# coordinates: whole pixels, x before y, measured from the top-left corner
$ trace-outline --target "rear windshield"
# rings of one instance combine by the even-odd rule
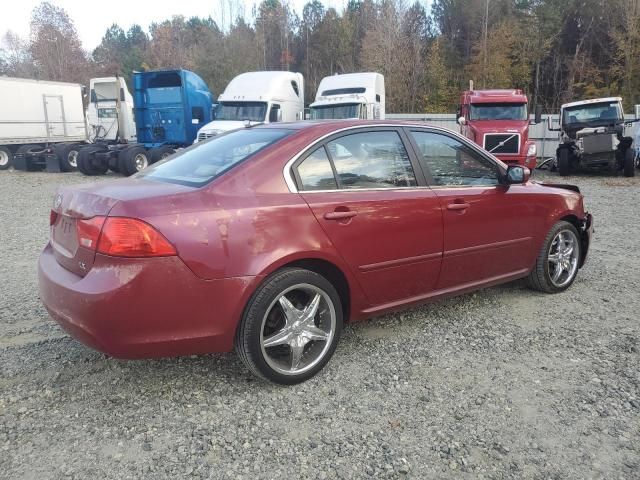
[[[238,130],[212,138],[183,150],[172,156],[145,169],[136,175],[137,178],[143,178],[198,187],[206,184],[259,151],[290,134],[293,130],[264,128]]]

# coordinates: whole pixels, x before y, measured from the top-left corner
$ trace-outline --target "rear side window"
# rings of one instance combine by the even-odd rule
[[[305,159],[297,168],[299,178],[302,186],[302,190],[308,191],[317,190],[330,190],[337,189],[337,184],[330,161],[327,155],[324,147],[320,147]]]
[[[206,184],[241,162],[263,149],[289,135],[293,131],[284,129],[257,128],[238,130],[215,137],[207,141],[196,144],[163,161],[159,162],[137,174],[137,178],[144,178],[199,187]]]
[[[417,185],[415,175],[407,152],[398,133],[394,131],[372,131],[368,132],[346,135],[328,143],[327,147],[335,168],[341,188],[347,189],[412,187]]]

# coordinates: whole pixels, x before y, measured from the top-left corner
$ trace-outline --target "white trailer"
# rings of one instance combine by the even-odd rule
[[[310,106],[310,119],[385,119],[385,95],[384,76],[378,73],[370,72],[343,74],[324,77],[321,81],[314,102]]]
[[[0,77],[0,169],[8,169],[13,163],[16,168],[30,169],[56,163],[59,157],[59,168],[66,172],[75,169],[73,162],[75,157],[68,152],[73,146],[86,142],[88,138],[83,105],[83,86],[79,84],[43,81],[18,78]]]
[[[302,74],[285,71],[260,71],[243,73],[237,76],[229,83],[224,91],[218,98],[218,106],[215,120],[205,125],[199,130],[196,142],[210,138],[224,132],[244,127],[246,124],[283,122],[302,120],[304,115],[304,82]]]

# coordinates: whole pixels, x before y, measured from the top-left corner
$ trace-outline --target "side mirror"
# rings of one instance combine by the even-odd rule
[[[466,120],[464,116],[460,116],[457,120],[458,124],[461,126],[467,125],[466,124]]]
[[[529,169],[525,167],[518,165],[512,165],[508,167],[506,174],[506,185],[517,184],[523,184],[529,181],[531,173]]]
[[[537,124],[538,124],[542,122],[542,107],[541,105],[537,105],[535,106],[534,123]]]

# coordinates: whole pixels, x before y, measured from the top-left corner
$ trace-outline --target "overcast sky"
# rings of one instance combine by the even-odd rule
[[[107,0],[103,2],[92,2],[85,0],[50,0],[50,2],[65,9],[73,20],[85,50],[92,50],[98,45],[107,28],[115,22],[126,30],[133,24],[139,24],[146,30],[151,22],[170,18],[175,15],[206,17],[210,15],[221,25],[222,4],[237,3],[242,6],[249,18],[253,7],[257,2],[253,0],[237,0],[237,2],[226,0]],[[41,3],[40,0],[0,0],[0,36],[4,36],[6,30],[11,30],[23,37],[28,37],[31,12],[34,7]],[[341,11],[347,0],[322,0],[326,7],[332,6]],[[308,0],[288,0],[293,8],[300,14],[303,6]],[[228,18],[228,5],[225,10]]]

